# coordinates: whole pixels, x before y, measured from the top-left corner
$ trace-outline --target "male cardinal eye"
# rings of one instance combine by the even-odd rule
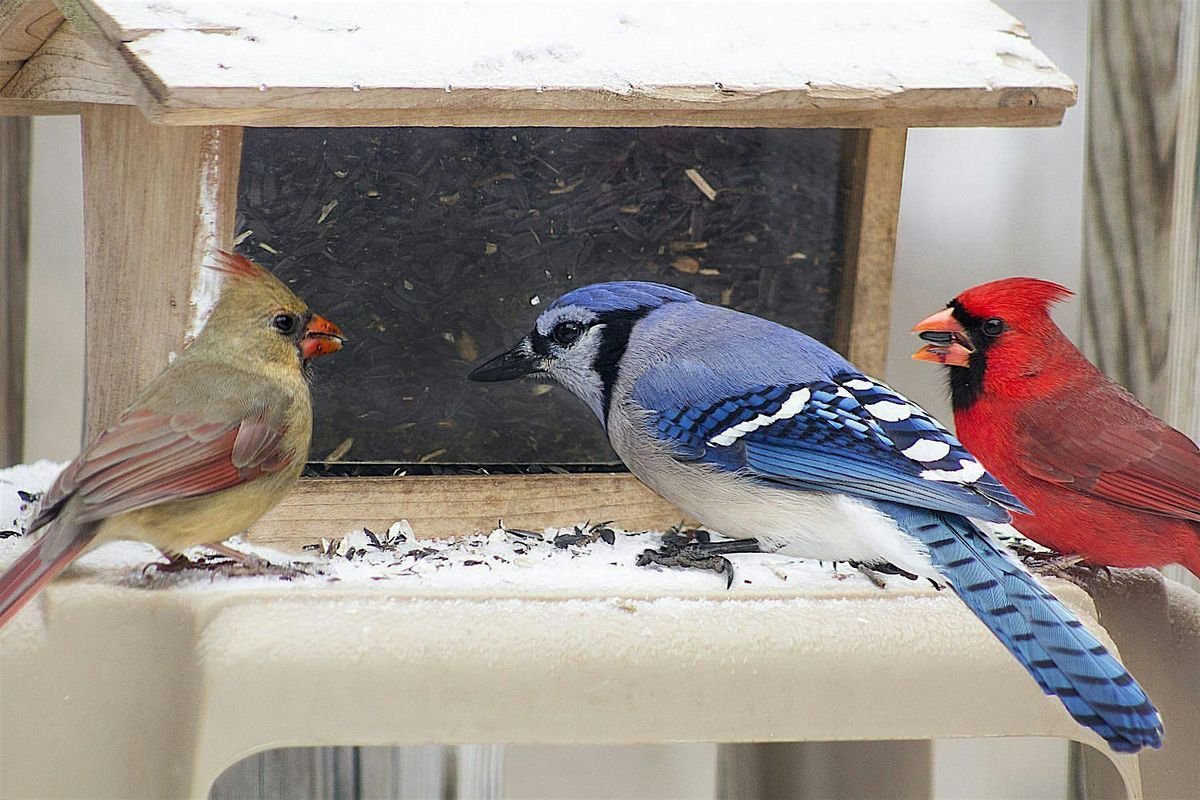
[[[272,320],[272,326],[281,333],[286,335],[290,335],[295,332],[299,320],[295,314],[282,313],[276,315]]]
[[[989,318],[982,324],[982,329],[985,334],[989,336],[999,336],[1005,329],[1004,322],[999,318]]]
[[[569,346],[579,339],[583,331],[583,326],[579,322],[571,321],[563,321],[556,325],[551,334],[555,342],[564,347]]]

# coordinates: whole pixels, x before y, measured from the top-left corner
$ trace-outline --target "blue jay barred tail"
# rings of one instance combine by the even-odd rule
[[[952,514],[881,502],[880,507],[928,548],[932,562],[960,598],[1025,667],[1046,694],[1056,695],[1075,720],[1097,732],[1117,752],[1135,752],[1144,747],[1160,748],[1163,729],[1158,711],[1130,674],[1083,625],[1072,612],[966,518]]]

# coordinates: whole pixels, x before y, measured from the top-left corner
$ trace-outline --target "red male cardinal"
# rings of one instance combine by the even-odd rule
[[[222,252],[214,269],[226,278],[220,299],[205,327],[193,342],[110,427],[103,431],[60,475],[45,496],[31,530],[45,528],[43,535],[0,576],[0,627],[54,577],[83,552],[106,541],[126,538],[148,542],[173,558],[191,546],[208,545],[243,563],[253,559],[217,544],[247,527],[280,501],[299,477],[310,445],[312,422],[311,398],[304,371],[310,359],[340,350],[344,338],[336,325],[315,314],[278,279],[243,257]]]
[[[1035,513],[1031,516],[1014,512],[1014,527],[1031,539],[1062,554],[1110,567],[1161,566],[1178,562],[1200,577],[1200,450],[1188,437],[1167,425],[1083,357],[1051,319],[1050,306],[1071,296],[1071,291],[1051,282],[1024,277],[999,280],[970,288],[912,329],[928,342],[913,358],[947,365],[957,434],[962,442]]]

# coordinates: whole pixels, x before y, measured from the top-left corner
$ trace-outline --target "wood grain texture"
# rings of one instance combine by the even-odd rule
[[[861,797],[876,800],[916,800],[930,797],[932,788],[932,744],[928,741],[903,741],[884,741],[778,742],[757,744],[730,744],[721,746],[718,770],[718,800],[856,800]]]
[[[713,110],[681,109],[638,110],[632,109],[532,109],[484,102],[451,110],[433,108],[348,110],[344,109],[208,108],[167,108],[151,103],[142,108],[153,123],[165,125],[239,125],[255,127],[380,127],[413,126],[521,127],[534,126],[565,127],[635,127],[690,126],[788,128],[1029,127],[1049,127],[1061,124],[1065,108],[1034,107],[1015,113],[1009,109],[949,110],[868,109],[864,110],[797,109],[766,111],[731,106]]]
[[[1090,15],[1090,38],[1084,236],[1084,352],[1100,367],[1158,413],[1163,413],[1166,399],[1169,314],[1171,295],[1169,257],[1177,114],[1177,48],[1181,3],[1177,0],[1143,3],[1132,0],[1097,0]]]
[[[1196,440],[1200,440],[1200,5],[1194,2],[1183,5],[1180,26],[1178,65],[1178,105],[1170,248],[1169,252],[1171,309],[1168,334],[1166,420]],[[1176,579],[1185,578],[1181,568]]]
[[[492,531],[502,518],[506,526],[533,530],[577,524],[586,520],[611,520],[627,530],[661,529],[685,519],[685,515],[628,474],[531,475],[524,476],[412,477],[388,478],[326,478],[302,480],[291,495],[249,529],[250,540],[293,551],[324,538],[364,527],[382,531],[398,519],[408,519],[419,537],[433,538],[463,535],[477,530]]]
[[[357,747],[359,770],[358,774],[359,798],[363,800],[428,800],[432,798],[445,798],[449,790],[449,780],[453,767],[450,758],[452,747],[430,745],[398,747]]]
[[[455,800],[501,800],[504,796],[504,744],[476,744],[474,745],[459,745],[454,749],[456,770]]]
[[[69,22],[65,22],[28,59],[0,92],[0,112],[7,112],[9,102],[15,101],[36,102],[45,108],[58,103],[74,104],[81,102],[123,105],[135,104],[135,92],[140,86],[109,48],[94,46],[86,41]]]
[[[177,1],[61,0],[88,20],[86,32],[116,51],[144,84],[143,107],[152,120],[168,124],[314,125],[662,125],[809,126],[1055,124],[1075,99],[1076,85],[1031,44],[1022,24],[989,2],[970,0],[953,5],[930,3],[858,6],[825,0],[756,4],[753,13],[732,16],[720,3],[695,3],[684,16],[657,4],[573,3],[568,13],[551,4],[410,3],[398,8],[366,3],[311,3],[292,9],[261,1],[196,7]],[[700,59],[691,56],[700,42],[711,42]],[[445,47],[445,32],[452,30],[458,46]]]
[[[55,6],[53,0],[0,0],[0,87],[4,86],[17,72],[25,61],[35,53],[63,21],[63,15]]]
[[[18,118],[0,118],[0,468],[21,462],[23,449],[25,358],[28,262],[29,208],[30,121]]]
[[[247,757],[222,773],[214,783],[209,794],[210,800],[355,800],[366,799],[357,792],[356,748],[346,747],[306,748],[297,747],[271,750]]]
[[[200,264],[211,247],[231,246],[233,201],[240,151],[240,130],[213,128],[162,128],[149,125],[136,108],[119,106],[88,106],[83,114],[86,291],[87,429],[91,436],[113,420],[184,344],[185,335],[193,321],[193,289],[200,281]],[[113,347],[113,335],[121,331],[120,347]]]
[[[856,131],[844,137],[843,170],[848,173],[842,184],[850,188],[845,203],[845,251],[836,340],[839,349],[866,374],[882,376],[886,363],[893,266],[907,130],[903,129],[871,129]]]

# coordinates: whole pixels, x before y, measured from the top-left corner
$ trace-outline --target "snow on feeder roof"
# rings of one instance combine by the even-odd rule
[[[1076,99],[1076,86],[1030,40],[1022,24],[994,4],[980,0],[874,3],[825,0],[737,5],[723,3],[591,2],[582,4],[499,2],[293,3],[276,0],[204,3],[181,0],[26,0],[0,13],[2,108],[49,111],[55,103],[136,103],[153,121],[171,124],[313,125],[679,125],[821,127],[1055,125]]]

